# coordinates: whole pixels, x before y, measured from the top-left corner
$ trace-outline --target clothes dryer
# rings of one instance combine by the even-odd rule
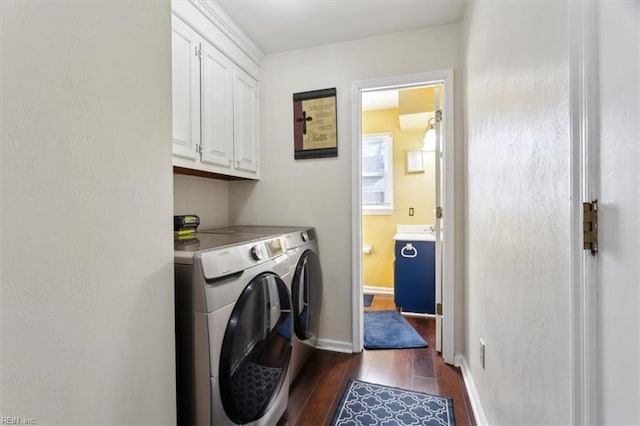
[[[284,239],[289,263],[290,273],[285,277],[292,299],[292,308],[291,335],[292,351],[290,371],[290,381],[295,380],[308,360],[314,348],[318,347],[318,339],[323,283],[316,232],[314,227],[261,226],[241,225],[237,226],[200,231],[206,233],[215,233],[225,235],[256,234],[264,237],[279,236]],[[286,326],[280,329],[285,330]]]
[[[286,283],[290,269],[283,239],[279,237],[265,238],[261,235],[228,235],[199,233],[195,239],[175,242],[176,356],[177,374],[178,420],[179,425],[231,425],[236,424],[275,425],[286,409],[289,391],[288,369],[291,355],[291,344],[279,333],[291,312],[290,298]]]
[[[292,344],[293,348],[290,370],[291,381],[295,380],[307,362],[314,348],[318,346],[319,329],[323,286],[318,244],[315,230],[312,226],[290,232],[283,235],[289,260],[290,270],[289,279],[292,302],[293,332]]]

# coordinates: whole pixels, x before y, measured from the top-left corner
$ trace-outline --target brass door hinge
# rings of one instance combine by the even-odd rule
[[[436,306],[436,314],[438,315],[442,315],[442,303],[437,303]]]
[[[583,202],[583,249],[591,251],[594,255],[598,250],[598,217],[597,200],[593,200],[592,202]]]

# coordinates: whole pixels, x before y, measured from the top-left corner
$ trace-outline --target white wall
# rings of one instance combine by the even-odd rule
[[[313,225],[318,231],[324,280],[324,294],[320,338],[351,344],[352,293],[351,272],[351,86],[353,81],[451,68],[460,70],[460,25],[454,24],[414,31],[380,36],[349,42],[334,44],[270,55],[266,57],[263,65],[260,97],[261,121],[261,180],[257,182],[230,182],[230,220],[235,223],[254,224]],[[337,87],[338,158],[293,160],[293,128],[292,93]],[[462,120],[458,113],[458,124]]]
[[[598,7],[598,42],[600,98],[600,158],[601,162],[599,248],[600,283],[599,298],[600,303],[599,350],[599,373],[601,384],[600,424],[615,425],[640,425],[640,295],[640,229],[638,215],[640,208],[639,196],[640,132],[640,3],[631,0],[624,2],[601,2]]]
[[[465,19],[466,85],[465,119],[467,140],[466,285],[467,341],[465,354],[489,424],[570,424],[570,213],[568,13],[567,2],[477,2],[467,10]],[[486,345],[486,369],[479,364],[479,341],[482,337]]]
[[[4,2],[0,8],[1,21],[2,163],[2,244],[1,389],[0,416],[28,417],[43,425],[134,424],[175,424],[175,396],[172,221],[170,3],[156,1],[123,3],[93,2]]]
[[[229,203],[228,201],[229,185],[227,181],[206,178],[187,175],[183,175],[175,174],[173,178],[174,215],[197,214],[200,219],[200,225],[198,229],[202,230],[211,228],[228,226],[229,222]]]

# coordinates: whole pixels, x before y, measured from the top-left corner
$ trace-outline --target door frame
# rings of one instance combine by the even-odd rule
[[[571,312],[570,328],[571,338],[571,423],[575,425],[600,424],[599,380],[598,291],[599,283],[598,256],[583,250],[582,202],[599,198],[599,125],[597,31],[597,2],[580,1],[569,3],[570,122],[571,194]]]
[[[454,332],[455,306],[454,269],[455,261],[454,243],[455,237],[454,208],[454,161],[455,157],[454,146],[454,73],[452,69],[447,69],[414,74],[378,78],[353,82],[351,106],[352,114],[352,144],[351,148],[352,162],[352,336],[353,353],[357,353],[363,351],[362,253],[361,152],[362,117],[361,92],[376,90],[441,84],[443,88],[443,121],[442,148],[444,171],[443,216],[447,229],[443,237],[443,286],[442,298],[443,310],[442,351],[444,361],[451,364],[455,363]]]

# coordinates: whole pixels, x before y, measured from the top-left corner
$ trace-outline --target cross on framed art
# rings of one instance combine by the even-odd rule
[[[293,94],[294,136],[294,159],[302,159],[332,157],[337,156],[337,130],[336,107],[336,88],[331,88]]]

